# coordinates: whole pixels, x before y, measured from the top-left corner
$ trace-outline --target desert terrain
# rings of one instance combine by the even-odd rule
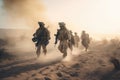
[[[96,40],[91,41],[90,46],[87,52],[86,52],[80,42],[79,48],[74,48],[72,52],[68,49],[68,55],[64,60],[62,57],[62,53],[59,52],[57,48],[58,45],[54,46],[54,44],[50,44],[48,47],[48,52],[46,56],[41,53],[40,57],[36,59],[35,48],[34,44],[27,42],[29,43],[23,43],[27,40],[22,40],[22,41],[18,43],[13,45],[13,44],[8,42],[3,39],[1,39],[1,41],[0,46],[1,44],[0,51],[0,63],[1,61],[0,68],[0,80],[119,80],[120,78],[120,71],[115,69],[113,64],[111,61],[111,57],[113,57],[119,60],[120,60],[120,40],[118,39],[104,40],[106,39],[99,41],[94,41]],[[19,39],[14,39],[13,41],[14,43],[14,40],[18,40],[19,42]]]

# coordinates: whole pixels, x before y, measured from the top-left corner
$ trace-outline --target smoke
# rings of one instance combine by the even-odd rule
[[[16,55],[17,57],[21,57],[23,59],[25,58],[36,57],[36,51],[35,45],[32,41],[32,35],[38,27],[38,21],[42,21],[47,25],[45,25],[46,27],[49,26],[48,30],[49,29],[51,33],[51,40],[49,45],[51,45],[47,47],[48,50],[48,56],[42,58],[40,59],[44,60],[43,58],[44,58],[47,60],[43,62],[52,61],[56,60],[56,58],[52,58],[55,52],[57,56],[57,52],[54,51],[50,52],[51,48],[51,46],[54,46],[54,42],[52,41],[54,38],[53,34],[56,28],[54,28],[54,27],[51,22],[50,22],[45,14],[46,9],[41,0],[2,0],[2,10],[4,10],[4,16],[6,16],[4,22],[5,24],[1,26],[3,27],[7,27],[5,28],[12,27],[16,29],[8,29],[4,31],[2,31],[3,33],[1,34],[6,34],[4,35],[8,38],[3,38],[8,41],[8,44],[6,44],[7,51],[11,53],[12,54]],[[54,50],[53,47],[52,50]],[[58,59],[59,55],[57,58]]]
[[[38,21],[48,22],[47,21],[47,17],[43,14],[45,14],[45,8],[41,0],[3,0],[1,1],[0,2],[0,10],[2,11],[0,15],[1,18],[0,21],[2,21],[2,23],[0,23],[0,27],[7,28],[7,29],[3,30],[5,29],[0,29],[0,34],[4,34],[2,35],[0,35],[0,39],[3,35],[5,42],[7,39],[7,45],[6,43],[5,50],[6,48],[9,52],[14,53],[21,53],[33,51],[31,52],[32,54],[35,48],[34,43],[33,44],[31,40],[32,36],[32,35],[37,27],[38,27]]]
[[[6,10],[7,14],[8,16],[9,14],[10,19],[11,20],[9,20],[11,24],[15,24],[16,19],[19,23],[21,21],[27,24],[29,26],[37,26],[35,25],[36,23],[36,22],[45,20],[44,16],[45,18],[44,12],[45,14],[45,7],[43,5],[41,0],[3,0],[3,8]]]

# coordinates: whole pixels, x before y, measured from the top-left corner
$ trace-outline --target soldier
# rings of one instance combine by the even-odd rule
[[[56,36],[56,40],[59,40],[60,42],[58,48],[61,53],[63,53],[63,57],[64,59],[67,55],[68,42],[69,38],[69,33],[65,26],[65,23],[63,22],[59,22],[59,26],[60,28],[61,29],[57,30],[57,34],[54,36]],[[57,44],[57,41],[55,41],[55,44]]]
[[[80,39],[79,38],[79,37],[75,31],[74,35],[75,34],[74,36],[75,46],[76,47],[78,48]]]
[[[74,37],[71,30],[69,32],[69,37],[68,46],[72,52],[73,49],[74,44],[75,45]]]
[[[82,41],[81,42],[84,47],[85,47],[85,50],[86,52],[89,46],[90,41],[89,36],[89,34],[84,31],[82,31],[81,38]]]
[[[39,26],[39,27],[33,35],[34,37],[32,40],[37,43],[36,44],[37,50],[36,51],[37,57],[39,57],[41,52],[41,46],[43,50],[43,52],[46,56],[47,51],[46,47],[49,43],[50,38],[50,34],[47,28],[44,27],[45,24],[42,22],[38,22]]]

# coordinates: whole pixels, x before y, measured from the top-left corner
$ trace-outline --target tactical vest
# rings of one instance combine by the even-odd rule
[[[62,41],[63,40],[68,40],[68,35],[69,37],[68,33],[69,34],[67,30],[65,29],[61,29],[63,30],[59,30],[59,32],[58,39]]]

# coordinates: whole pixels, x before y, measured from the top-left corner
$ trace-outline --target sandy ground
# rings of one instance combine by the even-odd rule
[[[81,48],[76,49],[75,48],[73,52],[69,52],[68,56],[64,59],[62,58],[62,54],[58,51],[53,51],[53,49],[49,50],[48,54],[46,56],[42,55],[41,56],[38,60],[33,50],[33,52],[21,53],[17,53],[20,54],[18,58],[17,56],[17,59],[6,61],[2,62],[0,65],[0,80],[120,80],[120,71],[116,70],[114,70],[114,68],[113,64],[109,62],[110,57],[107,56],[109,52],[104,51],[106,50],[101,50],[101,48],[98,48],[100,49],[94,47],[95,49],[92,48],[88,50],[88,52],[83,51]]]

